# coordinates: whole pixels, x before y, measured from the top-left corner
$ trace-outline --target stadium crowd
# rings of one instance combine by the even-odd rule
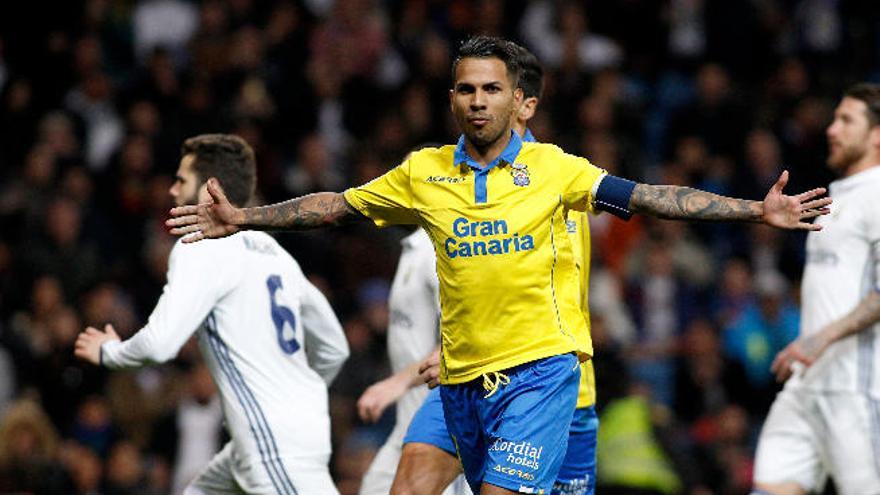
[[[827,185],[825,128],[842,89],[856,80],[880,80],[880,7],[868,1],[760,0],[729,2],[702,0],[551,1],[453,0],[205,0],[80,0],[45,6],[15,2],[0,9],[0,491],[121,495],[176,493],[222,444],[221,410],[209,376],[190,343],[176,360],[159,368],[110,373],[76,362],[72,348],[78,331],[111,322],[124,338],[139,329],[163,288],[168,253],[175,240],[164,228],[182,141],[205,132],[230,132],[244,137],[257,151],[260,202],[272,202],[315,191],[339,191],[381,175],[421,142],[452,142],[458,136],[448,112],[450,54],[467,34],[482,33],[517,39],[534,52],[547,69],[545,96],[531,129],[540,141],[556,143],[612,172],[643,181],[695,186],[713,192],[759,200],[785,167],[792,172],[791,191]],[[747,494],[757,432],[777,389],[769,363],[798,332],[798,279],[804,261],[803,236],[754,225],[693,225],[636,218],[627,223],[604,214],[591,218],[593,257],[590,299],[601,426],[598,452],[600,493]],[[388,287],[406,231],[354,225],[323,232],[277,236],[338,311],[352,354],[331,390],[334,451],[331,469],[342,494],[356,494],[360,478],[394,421],[390,410],[376,426],[358,421],[354,402],[368,385],[388,374],[384,344]]]

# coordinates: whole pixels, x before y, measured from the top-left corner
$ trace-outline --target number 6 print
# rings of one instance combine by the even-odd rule
[[[283,287],[280,276],[278,275],[272,275],[267,278],[266,284],[269,291],[271,306],[271,313],[273,322],[276,328],[278,342],[282,350],[288,354],[292,354],[299,350],[300,346],[296,340],[296,319],[292,310],[288,306],[276,303],[276,292]],[[283,333],[285,323],[290,326],[293,336],[289,339],[285,339]]]

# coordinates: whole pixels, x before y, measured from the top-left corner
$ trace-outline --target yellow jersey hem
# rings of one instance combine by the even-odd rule
[[[532,355],[516,355],[511,358],[494,362],[485,366],[469,372],[460,374],[452,374],[447,371],[445,380],[441,380],[441,384],[448,385],[456,385],[466,383],[478,378],[486,373],[495,372],[501,372],[510,368],[524,364],[547,358],[568,353],[577,352],[577,349],[572,346],[563,346],[561,347],[546,349],[543,353]]]

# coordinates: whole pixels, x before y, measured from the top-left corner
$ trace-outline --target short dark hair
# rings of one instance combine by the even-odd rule
[[[186,139],[181,148],[181,157],[192,154],[194,158],[192,168],[202,183],[213,177],[217,178],[230,202],[237,206],[244,206],[252,199],[256,186],[256,168],[254,151],[248,143],[240,137],[229,134],[204,134]]]
[[[479,35],[467,39],[461,44],[452,65],[452,76],[454,81],[457,67],[463,58],[498,58],[504,63],[508,73],[509,78],[515,88],[519,87],[520,67],[517,61],[517,51],[514,44],[501,38],[483,35]]]
[[[856,99],[864,102],[868,109],[867,116],[871,126],[880,125],[880,85],[871,83],[858,83],[846,89],[844,96]]]
[[[543,94],[543,80],[544,70],[537,58],[533,53],[524,47],[516,43],[510,42],[517,54],[516,60],[520,70],[519,77],[518,86],[523,90],[524,98],[530,98],[534,97],[540,99]]]

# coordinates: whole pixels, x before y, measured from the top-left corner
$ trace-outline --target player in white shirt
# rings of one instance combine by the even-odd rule
[[[84,360],[116,370],[163,362],[173,358],[193,333],[197,333],[200,348],[221,395],[226,424],[232,439],[184,491],[188,495],[245,493],[252,494],[337,494],[327,467],[331,451],[327,388],[349,354],[343,331],[327,300],[305,277],[296,261],[264,232],[244,231],[215,242],[175,245],[170,255],[167,285],[145,327],[123,343],[109,324],[103,332],[90,327],[78,336],[74,353]],[[252,197],[256,181],[253,151],[244,140],[232,135],[202,135],[185,141],[176,181],[170,192],[178,205],[208,201],[206,179],[218,180],[231,201],[243,207]]]
[[[821,492],[830,476],[841,495],[880,494],[880,343],[877,323],[880,319],[880,185],[880,85],[859,84],[847,90],[826,133],[830,148],[827,164],[843,177],[830,184],[829,192],[835,204],[830,216],[816,218],[823,231],[808,233],[807,258],[801,286],[801,335],[777,355],[772,367],[779,380],[789,380],[775,400],[763,427],[758,444],[754,480],[755,494],[791,495]]]
[[[376,421],[388,406],[396,402],[396,422],[393,430],[371,464],[361,483],[359,495],[389,495],[404,448],[404,437],[413,418],[430,392],[419,375],[419,364],[438,347],[440,306],[439,301],[439,283],[436,273],[436,259],[432,243],[426,232],[420,228],[402,240],[402,250],[389,296],[390,323],[388,329],[387,344],[393,375],[368,388],[358,401],[359,415],[366,421]],[[442,477],[431,485],[447,486],[444,495],[470,494],[460,470],[451,440],[443,427],[451,455],[439,457],[420,457],[415,453],[420,465],[419,474],[425,476]],[[411,456],[421,445],[406,444]],[[451,466],[435,466],[436,461]]]

